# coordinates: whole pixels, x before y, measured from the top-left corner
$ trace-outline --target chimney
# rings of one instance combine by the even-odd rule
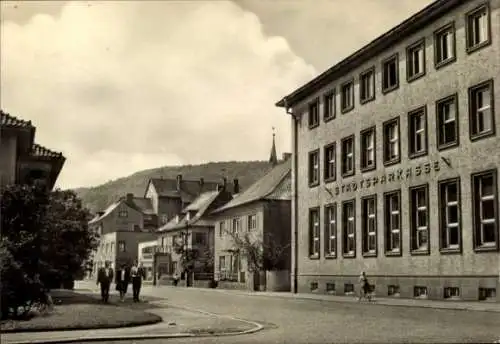
[[[217,184],[217,191],[222,191],[223,189],[223,185],[219,184]]]
[[[282,156],[283,161],[287,161],[288,160],[292,157],[292,153],[283,153]]]
[[[132,202],[134,197],[133,193],[127,193],[126,198],[127,202]]]
[[[200,191],[200,193],[203,189],[204,185],[204,179],[202,176],[199,181]]]
[[[233,182],[233,192],[234,194],[238,194],[239,192],[239,183],[238,179],[234,179]]]
[[[225,177],[223,177],[222,191],[226,190],[227,188],[227,178]]]
[[[179,191],[181,191],[182,175],[180,174],[178,174],[176,178],[177,184],[177,191],[181,192]]]

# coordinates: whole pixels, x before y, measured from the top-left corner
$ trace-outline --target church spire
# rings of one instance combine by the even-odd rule
[[[275,142],[275,129],[273,126],[272,130],[273,130],[272,146],[270,155],[269,162],[273,164],[273,166],[277,165],[278,161],[277,156]]]

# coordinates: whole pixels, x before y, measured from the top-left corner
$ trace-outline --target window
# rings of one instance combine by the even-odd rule
[[[324,154],[324,177],[325,181],[334,181],[336,178],[336,145],[337,144],[333,143],[326,146],[325,145]]]
[[[353,294],[354,292],[354,284],[350,283],[345,283],[344,286],[344,294]]]
[[[226,265],[225,256],[219,256],[219,271],[225,271],[226,269]]]
[[[388,165],[398,163],[400,160],[400,153],[399,128],[399,118],[397,118],[392,120],[388,121],[383,124],[384,142],[384,165]]]
[[[400,289],[399,285],[389,285],[388,288],[388,296],[392,296],[395,297],[400,296]]]
[[[319,288],[318,282],[311,282],[310,285],[310,291],[317,291]]]
[[[355,200],[350,200],[342,203],[342,223],[343,231],[342,235],[343,241],[343,257],[354,257],[356,253],[356,247],[355,234],[356,230],[355,225]]]
[[[438,182],[438,189],[440,232],[440,249],[443,251],[459,251],[461,246],[461,224],[460,220],[461,214],[461,209],[459,197],[460,193],[460,178],[456,178]]]
[[[128,217],[128,212],[125,210],[121,210],[123,211],[119,211],[119,216],[120,218],[124,218]]]
[[[361,199],[362,213],[362,238],[363,256],[376,256],[377,250],[377,224],[376,215],[377,211],[376,202],[376,195],[375,195],[364,198]]]
[[[328,283],[327,281],[326,286],[326,292],[330,294],[335,294],[335,283],[330,283],[332,282]]]
[[[125,241],[118,241],[118,251],[121,252],[126,252],[126,245]]]
[[[375,99],[375,68],[373,67],[363,72],[360,76],[360,103],[363,104]]]
[[[333,91],[324,96],[324,104],[323,102],[324,110],[324,120],[327,121],[332,119],[335,118],[335,92]]]
[[[410,246],[413,253],[429,253],[430,249],[429,240],[429,219],[428,196],[428,186],[424,185],[410,188],[410,239],[411,241]]]
[[[233,219],[232,220],[232,233],[236,233],[240,232],[241,228],[240,227],[240,220],[239,218],[235,218]]]
[[[427,298],[428,296],[428,291],[427,287],[421,286],[415,286],[414,289],[414,297],[417,298]]]
[[[455,33],[455,29],[454,22],[452,22],[437,30],[434,34],[434,58],[435,68],[437,69],[452,62],[456,60],[456,51]]]
[[[315,186],[319,184],[319,149],[309,153],[309,185],[311,186]]]
[[[324,229],[325,233],[324,237],[325,239],[325,256],[332,258],[336,257],[337,237],[337,218],[336,203],[329,205],[325,206],[325,225]]]
[[[309,210],[309,252],[310,256],[315,258],[319,258],[320,242],[320,217],[319,208],[314,208]]]
[[[195,232],[193,238],[193,244],[198,245],[206,245],[207,241],[206,235],[205,233]]]
[[[459,142],[459,126],[457,114],[458,107],[457,104],[457,95],[452,95],[436,102],[437,128],[437,139],[438,149],[440,150],[457,146]]]
[[[496,169],[472,175],[472,189],[473,211],[473,230],[475,249],[480,250],[496,250],[498,245],[498,228],[497,184],[497,176]]]
[[[466,14],[466,38],[467,52],[470,53],[490,44],[490,20],[489,8],[487,4],[484,4],[470,12]]]
[[[318,126],[319,124],[319,101],[317,98],[316,100],[309,104],[309,111],[308,115],[309,121],[309,128],[313,128]]]
[[[247,226],[248,230],[252,230],[256,228],[257,228],[257,217],[254,213],[253,215],[249,215],[248,218]]]
[[[345,82],[341,87],[341,111],[342,113],[346,113],[354,108],[354,84],[353,80],[352,80]]]
[[[386,255],[401,255],[401,216],[400,212],[401,208],[401,193],[399,190],[384,194],[384,212],[385,220],[384,218],[385,234],[385,247]]]
[[[366,129],[361,132],[361,170],[364,172],[369,171],[375,169],[376,163],[375,155],[376,157],[375,148],[375,126],[370,128]]]
[[[469,88],[469,111],[470,133],[471,140],[475,140],[481,138],[490,136],[495,134],[494,122],[493,101],[494,98],[493,93],[493,81],[489,80],[473,87]]]
[[[494,300],[496,297],[496,288],[479,288],[479,299],[480,301],[489,300],[489,299]]]
[[[226,222],[224,221],[220,221],[219,226],[219,235],[220,237],[224,236],[225,232],[227,231],[226,226]]]
[[[445,287],[443,291],[444,291],[444,299],[459,298],[460,298],[460,289],[457,287]]]
[[[168,221],[168,215],[164,214],[162,214],[160,218],[161,218],[161,224],[166,224]]]
[[[408,128],[409,132],[409,157],[412,158],[419,157],[427,154],[427,117],[426,108],[425,106],[408,113],[408,120],[409,124]]]
[[[382,63],[382,92],[387,93],[395,89],[399,86],[399,81],[398,62],[399,56],[396,54],[386,59]]]
[[[408,47],[406,51],[407,56],[407,78],[408,82],[414,81],[424,75],[425,75],[425,38]]]
[[[344,138],[341,143],[342,166],[342,176],[344,177],[353,176],[355,168],[354,165],[354,135]]]

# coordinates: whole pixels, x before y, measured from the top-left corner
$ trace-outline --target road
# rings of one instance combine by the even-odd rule
[[[388,306],[365,303],[345,303],[273,298],[268,297],[227,294],[210,290],[168,287],[144,287],[143,294],[164,298],[171,304],[194,308],[214,313],[233,316],[266,324],[266,330],[250,335],[208,338],[175,339],[175,343],[446,343],[466,343],[491,343],[500,338],[500,313],[454,310],[444,310],[407,307]],[[141,344],[161,344],[168,340],[142,340]],[[109,344],[114,342],[101,342]]]

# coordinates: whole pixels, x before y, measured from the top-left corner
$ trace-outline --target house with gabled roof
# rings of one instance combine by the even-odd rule
[[[255,237],[266,238],[273,238],[274,244],[280,246],[285,250],[282,258],[283,262],[281,268],[285,273],[285,281],[278,285],[274,285],[267,289],[289,291],[289,285],[290,281],[288,272],[290,267],[291,213],[291,166],[289,154],[284,154],[281,164],[274,158],[275,166],[269,172],[243,192],[233,198],[230,202],[215,210],[211,215],[216,222],[215,227],[214,267],[216,280],[218,280],[219,287],[225,288],[249,289],[254,290],[257,286],[257,281],[253,274],[249,274],[246,258],[242,256],[234,244],[233,235],[240,233],[249,233]],[[271,153],[271,160],[275,157],[275,153]]]
[[[176,250],[176,246],[185,249],[194,250],[198,253],[194,265],[193,272],[202,278],[206,275],[211,279],[213,271],[213,263],[212,263],[214,244],[214,222],[210,214],[214,210],[222,206],[232,199],[232,193],[238,193],[238,188],[229,191],[222,185],[216,190],[203,192],[190,203],[168,222],[157,230],[158,239],[157,250],[157,261],[155,265],[155,269],[160,275],[171,275],[175,273],[182,273],[183,269],[180,252]]]
[[[150,199],[135,196],[129,193],[112,204],[104,211],[97,214],[89,223],[89,229],[97,232],[100,236],[100,243],[96,251],[93,256],[93,271],[94,273],[109,260],[114,268],[122,263],[130,263],[137,258],[138,252],[138,243],[155,239],[154,229],[157,227],[157,217],[155,213]]]
[[[160,227],[170,221],[203,192],[213,191],[217,191],[220,183],[215,181],[206,181],[202,178],[195,180],[184,179],[182,175],[178,174],[175,179],[169,178],[151,178],[148,182],[144,197],[151,199],[154,212],[158,215]],[[234,180],[232,187],[224,178],[222,181],[225,188],[235,187],[238,188],[238,180]]]
[[[65,158],[62,153],[50,150],[34,142],[36,128],[31,121],[27,121],[20,119],[0,110],[0,187],[10,184],[30,184],[35,181],[40,181],[46,184],[49,189],[52,189],[65,162]]]

